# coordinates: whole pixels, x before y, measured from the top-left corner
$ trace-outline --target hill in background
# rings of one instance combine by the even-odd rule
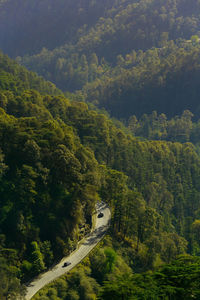
[[[121,119],[127,119],[134,114],[138,117],[145,113],[151,113],[154,109],[170,117],[180,114],[186,109],[190,109],[193,113],[199,111],[198,97],[199,91],[199,39],[199,1],[192,0],[188,6],[188,1],[162,1],[158,0],[144,1],[75,1],[59,1],[55,3],[49,0],[37,2],[18,1],[7,0],[2,3],[0,15],[1,24],[0,45],[5,52],[13,56],[18,56],[17,61],[53,82],[61,89],[68,92],[77,93],[77,97],[93,103],[101,108],[104,107],[111,115]],[[18,8],[18,14],[14,14],[16,4]]]

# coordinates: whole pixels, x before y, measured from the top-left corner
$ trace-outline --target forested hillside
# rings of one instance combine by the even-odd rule
[[[104,16],[106,11],[109,10],[116,1],[112,0],[108,1],[104,0],[98,1],[85,0],[81,1],[61,0],[56,1],[50,0],[41,1],[9,0],[1,0],[0,3],[1,7],[0,14],[0,25],[1,29],[0,36],[0,48],[8,54],[14,57],[18,55],[31,54],[41,50],[44,47],[51,49],[62,45],[68,42],[77,41],[77,39],[80,35],[80,28],[90,28],[96,23],[99,18]]]
[[[199,273],[200,262],[199,257],[194,257],[182,255],[171,263],[157,268],[152,272],[147,272],[140,274],[132,273],[119,253],[114,251],[107,246],[102,245],[102,249],[99,249],[79,266],[66,276],[64,276],[46,287],[33,297],[33,300],[48,300],[79,299],[94,299],[98,296],[98,299],[107,300],[114,299],[112,300],[124,299],[128,300],[137,299],[146,299],[150,300],[159,299],[174,299],[172,300],[186,299],[190,300],[195,299],[199,299],[200,294]],[[93,265],[94,261],[97,264],[98,272],[95,272]],[[103,278],[103,283],[100,282]]]
[[[17,95],[26,89],[36,89],[42,94],[59,95],[63,93],[58,89],[57,89],[55,85],[50,82],[45,81],[42,77],[39,77],[36,73],[30,72],[25,68],[21,66],[14,61],[9,59],[8,56],[4,55],[0,51],[0,71],[1,69],[0,78],[0,91],[5,90],[12,92],[16,95]]]
[[[172,42],[168,42],[165,47],[159,49],[155,48],[144,52],[140,51],[131,53],[125,57],[120,56],[118,65],[103,75],[101,79],[97,79],[91,83],[86,84],[83,89],[83,93],[87,101],[91,101],[101,107],[103,107],[116,117],[124,119],[128,119],[132,113],[139,117],[145,113],[150,114],[154,109],[159,113],[164,113],[169,117],[175,116],[182,113],[185,110],[190,110],[198,117],[200,112],[199,99],[199,76],[200,68],[199,64],[200,48],[198,42],[192,44],[192,42],[182,42],[178,47]]]
[[[153,46],[158,47],[168,39],[173,40],[180,38],[184,38],[188,39],[194,34],[199,32],[199,13],[200,4],[198,0],[192,0],[189,2],[186,0],[168,0],[164,2],[161,0],[142,1],[134,0],[123,0],[95,1],[87,0],[74,2],[69,0],[65,1],[59,0],[57,2],[50,0],[41,1],[9,0],[4,0],[1,5],[0,21],[1,26],[0,43],[1,48],[10,55],[15,56],[25,54],[30,54],[36,51],[40,51],[44,47],[51,49],[66,44],[73,44],[77,52],[94,52],[99,56],[114,60],[117,54],[126,54],[132,50],[147,49]],[[16,14],[16,7],[19,13]]]
[[[199,7],[199,1],[193,0],[188,6],[188,1],[162,1],[158,0],[144,1],[105,1],[100,9],[98,1],[87,1],[83,3],[78,1],[72,5],[73,9],[69,9],[70,1],[63,2],[59,1],[53,12],[53,5],[49,0],[37,14],[25,5],[24,1],[20,1],[20,8],[22,12],[27,9],[36,23],[41,13],[41,18],[48,19],[47,15],[51,12],[51,17],[55,15],[62,6],[62,11],[68,10],[73,18],[66,18],[66,26],[61,17],[56,21],[46,23],[53,24],[54,30],[51,27],[41,27],[45,32],[45,39],[34,29],[34,33],[37,37],[37,41],[43,41],[43,45],[33,55],[23,47],[23,53],[16,53],[18,62],[35,71],[54,83],[64,91],[76,92],[78,98],[84,99],[108,110],[111,115],[121,119],[127,119],[134,114],[138,117],[145,113],[150,113],[155,110],[170,117],[180,114],[186,109],[190,109],[193,113],[199,110],[198,100],[199,88]],[[23,41],[33,49],[35,45],[34,40],[28,41],[33,36],[30,32]],[[11,10],[7,9],[7,5],[12,6],[13,1],[7,0],[3,7],[4,17],[10,14]],[[0,39],[0,46],[12,55],[9,51],[18,47],[5,48],[7,44]],[[15,29],[21,23],[11,16],[10,26],[15,23]],[[57,37],[62,36],[62,42],[58,42],[54,36],[55,29]],[[18,34],[11,30],[15,37],[26,32],[18,30]],[[47,39],[56,44],[49,46]],[[84,20],[80,17],[80,13],[84,14]],[[6,38],[12,40],[7,33]],[[67,29],[68,37],[64,36]],[[50,10],[44,10],[45,6]],[[32,28],[30,24],[27,28]]]
[[[0,295],[0,299],[16,299],[25,293],[24,283],[50,267],[53,263],[74,250],[78,242],[90,232],[95,204],[102,200],[110,206],[112,217],[110,229],[105,239],[78,268],[37,295],[35,299],[47,300],[70,299],[92,300],[97,299],[115,299],[200,299],[199,279],[200,231],[200,87],[200,30],[200,0],[76,0],[41,1],[9,0],[0,0],[0,48],[16,61],[0,52]]]
[[[199,237],[200,159],[191,143],[184,144],[160,141],[140,141],[118,128],[104,115],[88,109],[85,103],[71,102],[60,95],[43,95],[39,91],[30,89],[35,80],[41,81],[37,76],[27,73],[27,83],[24,87],[18,75],[18,88],[10,84],[9,74],[18,74],[18,66],[3,55],[1,70],[7,70],[0,89],[1,95],[0,141],[1,149],[0,219],[1,249],[1,267],[3,279],[0,285],[0,293],[2,300],[10,293],[14,298],[20,289],[19,278],[23,282],[49,267],[55,259],[70,252],[82,236],[89,231],[91,224],[91,215],[98,200],[103,198],[112,208],[111,235],[125,245],[124,254],[128,249],[127,262],[133,271],[144,271],[162,263],[168,263],[178,255],[187,252],[191,254],[199,254],[200,248]],[[12,66],[10,73],[8,71],[8,65]]]
[[[199,75],[200,69],[199,65],[200,47],[198,41],[189,42],[183,41],[176,45],[172,41],[167,43],[164,47],[151,49],[145,52],[141,51],[133,51],[125,56],[118,56],[117,66],[113,67],[104,62],[99,64],[96,54],[92,54],[87,62],[86,56],[74,57],[70,62],[68,72],[65,73],[65,61],[60,59],[54,72],[52,71],[53,76],[52,80],[57,81],[55,77],[58,76],[58,83],[63,90],[66,86],[71,92],[75,87],[80,89],[83,84],[82,91],[77,92],[77,96],[100,107],[104,107],[111,115],[121,119],[127,119],[133,114],[140,118],[143,113],[151,113],[154,109],[159,113],[164,113],[169,117],[175,116],[188,109],[198,116],[200,110],[198,97],[199,93]],[[37,65],[41,67],[44,62],[45,65],[45,52],[39,56],[32,59],[32,67],[37,69]],[[77,61],[77,72],[72,66]],[[26,62],[26,57],[23,61]]]

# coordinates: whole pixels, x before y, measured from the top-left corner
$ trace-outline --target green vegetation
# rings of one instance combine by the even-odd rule
[[[200,7],[199,1],[191,0],[189,6],[187,0],[169,0],[164,2],[160,0],[126,0],[94,1],[88,0],[72,2],[60,0],[56,2],[51,0],[29,2],[22,0],[7,0],[2,3],[0,15],[1,32],[0,37],[0,45],[4,51],[17,58],[17,61],[53,82],[65,92],[77,93],[75,98],[89,102],[107,110],[111,116],[126,120],[132,115],[136,115],[138,119],[145,113],[151,114],[155,109],[159,114],[164,113],[169,117],[174,117],[189,109],[193,113],[199,113],[200,109],[198,102],[199,88],[199,24],[200,20],[198,12]],[[14,14],[18,6],[18,15]],[[15,42],[14,46],[9,44]]]
[[[105,57],[105,59],[115,61],[116,56],[120,54],[124,55],[128,53],[133,49],[138,50],[140,49],[145,50],[152,47],[161,47],[168,40],[175,40],[178,38],[184,38],[188,40],[192,36],[199,35],[199,23],[200,19],[199,14],[200,3],[196,0],[191,0],[189,4],[187,0],[167,0],[164,2],[161,0],[126,0],[94,1],[88,0],[72,2],[70,0],[64,1],[58,0],[57,3],[51,0],[28,2],[24,0],[5,0],[1,2],[0,22],[1,27],[0,42],[1,48],[10,55],[15,56],[35,53],[40,51],[44,47],[51,50],[59,46],[65,51],[69,46],[75,48],[75,52],[80,53],[95,52],[98,57]],[[16,8],[18,9],[18,15],[15,14]]]
[[[132,115],[136,115],[139,119],[144,113],[151,114],[155,109],[159,114],[164,113],[169,117],[174,117],[181,114],[185,110],[189,110],[193,113],[199,116],[199,104],[198,100],[199,90],[199,60],[200,46],[182,41],[177,45],[171,41],[161,48],[153,48],[144,52],[140,50],[137,52],[133,51],[124,57],[121,55],[118,65],[104,73],[104,75],[90,83],[84,85],[82,92],[85,97],[86,101],[92,102],[100,107],[103,107],[110,112],[111,115],[121,119],[127,119]]]
[[[185,255],[181,255],[174,260],[169,264],[157,267],[152,271],[141,273],[133,273],[123,258],[119,249],[115,253],[116,259],[112,270],[105,269],[106,253],[108,245],[111,241],[107,237],[103,245],[92,252],[89,257],[85,260],[69,274],[62,277],[47,286],[36,294],[33,298],[33,300],[43,299],[58,300],[80,299],[84,300],[89,299],[100,299],[104,300],[117,299],[133,299],[137,300],[152,299],[152,300],[159,299],[173,300],[184,299],[199,299],[200,293],[200,285],[199,281],[200,269],[200,261],[199,257]],[[95,262],[96,267],[93,266]]]
[[[116,252],[111,248],[121,247],[120,254],[134,272],[143,272],[165,263],[169,263],[179,255],[187,252],[198,255],[200,251],[199,230],[199,210],[200,188],[199,184],[200,168],[200,159],[193,145],[189,143],[181,144],[176,142],[156,141],[140,141],[117,127],[104,115],[88,109],[85,103],[71,102],[60,95],[43,95],[38,91],[25,88],[19,83],[19,89],[5,88],[8,80],[4,78],[1,88],[0,133],[1,156],[0,173],[0,196],[1,214],[0,223],[2,267],[6,263],[8,267],[4,268],[5,276],[9,276],[10,268],[15,267],[11,279],[17,284],[12,284],[15,289],[12,293],[19,293],[18,278],[24,282],[49,267],[55,259],[73,250],[77,242],[91,227],[91,216],[97,201],[101,198],[108,203],[112,210],[111,234],[115,240],[114,245],[110,244],[100,255],[101,259],[92,257],[91,270],[100,286],[107,279],[106,274],[113,274],[117,260]],[[5,69],[8,61],[17,75],[18,66],[14,64],[6,57],[3,64]],[[90,290],[91,295],[97,293],[98,286],[92,281],[94,285]],[[2,299],[9,289],[2,285]],[[185,112],[182,118],[192,115],[188,112]],[[72,292],[71,298],[79,297]],[[81,277],[76,285],[81,285]]]
[[[199,1],[192,1],[188,7],[188,1],[164,1],[159,0],[143,1],[130,1],[109,1],[111,7],[107,12],[99,10],[103,14],[95,20],[95,24],[89,24],[79,28],[72,38],[67,39],[61,46],[50,50],[48,46],[41,48],[39,52],[32,55],[26,55],[22,57],[17,57],[18,62],[35,71],[54,83],[64,91],[76,92],[76,97],[92,103],[101,108],[105,108],[111,115],[121,119],[127,119],[133,114],[139,117],[145,113],[150,114],[154,109],[159,113],[164,113],[169,117],[173,117],[188,109],[193,113],[199,112],[198,96],[199,92],[199,30],[199,16],[197,12],[199,8]],[[97,10],[97,2],[89,2],[94,4],[93,8]]]
[[[74,250],[78,241],[90,231],[95,203],[102,200],[108,203],[112,212],[111,226],[107,238],[73,271],[36,295],[34,299],[81,299],[85,300],[100,299],[194,299],[200,298],[199,276],[200,234],[200,128],[199,83],[200,71],[199,16],[200,0],[116,0],[52,1],[0,0],[0,47],[7,53],[16,58],[16,63],[0,52],[0,272],[0,299],[15,299],[26,292],[22,284],[49,268],[56,260]],[[60,88],[22,67],[18,63],[22,64],[53,82]],[[119,119],[110,120],[108,114]]]
[[[107,236],[104,241],[96,248],[92,252],[79,266],[75,268],[67,275],[63,276],[40,291],[33,297],[34,300],[45,299],[58,299],[81,299],[85,300],[86,299],[90,300],[97,299],[97,295],[99,295],[101,290],[102,285],[104,280],[114,280],[119,274],[123,274],[132,273],[132,272],[123,258],[110,247],[113,247],[111,239]]]
[[[199,299],[200,294],[200,290],[199,277],[200,273],[199,269],[200,265],[200,261],[199,257],[182,256],[177,259],[170,264],[162,267],[152,273],[145,273],[143,274],[119,276],[113,281],[105,281],[100,295],[100,299],[137,299],[170,299],[174,300],[183,299]]]
[[[159,114],[164,113],[169,117],[173,117],[189,109],[192,113],[199,114],[200,109],[198,100],[199,90],[199,62],[200,46],[182,41],[177,45],[172,42],[168,42],[165,47],[150,49],[145,52],[141,51],[133,51],[125,56],[119,55],[117,65],[113,67],[104,61],[99,63],[95,53],[91,54],[87,60],[85,55],[79,56],[74,56],[67,64],[62,60],[57,65],[56,69],[52,68],[52,73],[54,77],[56,73],[62,80],[50,77],[50,79],[59,84],[60,88],[72,90],[83,89],[76,93],[76,97],[91,102],[101,108],[106,108],[112,116],[119,118],[127,119],[134,114],[139,118],[145,113],[149,114],[155,109]],[[43,55],[33,57],[32,64],[26,63],[27,57],[22,61],[28,66],[40,72],[36,67],[37,63],[40,68],[45,62],[45,57]],[[47,78],[46,73],[41,73]],[[64,68],[66,64],[68,69]],[[44,66],[43,69],[48,68]]]
[[[198,114],[194,115],[188,110],[185,110],[181,116],[176,116],[172,119],[168,120],[165,114],[158,115],[156,111],[154,111],[149,115],[145,114],[139,119],[134,115],[130,117],[127,123],[129,129],[134,136],[142,137],[151,140],[161,140],[174,141],[178,141],[182,143],[187,142],[191,142],[198,147],[200,138],[199,137],[199,119],[197,120]],[[193,117],[194,123],[192,120]]]
[[[0,91],[7,91],[12,92],[16,95],[20,94],[22,92],[26,89],[35,89],[41,93],[43,94],[58,95],[62,94],[62,92],[57,89],[55,85],[50,82],[45,81],[42,77],[40,77],[34,73],[32,72],[26,71],[28,70],[23,67],[19,66],[15,61],[11,60],[5,55],[3,55],[0,51],[0,71],[1,69],[0,78]]]

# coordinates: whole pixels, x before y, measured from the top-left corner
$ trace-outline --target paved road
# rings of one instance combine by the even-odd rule
[[[105,215],[101,218],[96,218],[96,224],[94,229],[88,237],[81,244],[77,251],[76,249],[70,256],[64,258],[55,266],[50,270],[44,273],[30,283],[27,288],[27,292],[25,298],[27,300],[31,299],[39,290],[52,281],[64,274],[68,272],[78,264],[81,260],[87,256],[90,251],[94,248],[104,235],[109,226],[109,222],[111,217],[110,209],[108,207],[105,203],[99,203],[97,206],[97,215],[101,211]],[[68,261],[72,264],[66,267],[63,267],[64,262]]]

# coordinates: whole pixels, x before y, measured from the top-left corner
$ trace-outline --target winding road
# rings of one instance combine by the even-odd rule
[[[80,261],[84,259],[88,254],[99,242],[103,237],[108,229],[111,217],[111,213],[110,210],[106,204],[101,202],[97,204],[97,215],[101,212],[103,213],[103,217],[99,218],[97,217],[95,227],[88,237],[83,240],[80,244],[79,248],[73,252],[67,257],[65,257],[56,265],[48,271],[42,274],[38,277],[28,284],[26,293],[25,298],[27,300],[31,299],[40,289],[57,278],[68,272],[77,265]],[[72,263],[66,267],[62,267],[65,261]]]

